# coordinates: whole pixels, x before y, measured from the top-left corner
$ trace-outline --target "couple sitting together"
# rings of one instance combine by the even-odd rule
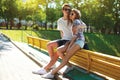
[[[81,14],[79,10],[75,9],[71,9],[71,6],[68,4],[64,4],[62,7],[63,18],[62,16],[59,20],[58,18],[57,25],[58,27],[56,28],[60,31],[61,37],[62,38],[57,40],[51,41],[49,42],[47,46],[49,57],[50,55],[50,62],[45,66],[39,70],[38,71],[34,71],[32,72],[38,74],[42,75],[43,78],[54,78],[55,74],[68,63],[70,58],[75,54],[75,52],[85,47],[85,38],[83,32],[85,27],[86,27],[85,23],[81,20]],[[53,69],[52,68],[60,56],[62,60],[62,63],[61,61],[60,65]],[[54,50],[56,47],[57,51],[55,52]]]

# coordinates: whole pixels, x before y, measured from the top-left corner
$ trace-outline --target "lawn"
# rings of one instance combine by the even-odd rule
[[[110,34],[112,35],[103,34],[89,33],[85,33],[86,38],[89,46],[90,50],[100,52],[102,53],[111,55],[116,56],[120,56],[120,44],[119,46],[120,42],[120,35],[116,35]],[[26,39],[27,35],[28,35],[36,37],[38,37],[50,40],[60,39],[60,35],[59,31],[55,30],[41,30],[37,31],[33,30],[34,31],[28,30],[0,30],[0,32],[4,33],[5,34],[13,40],[15,41],[22,42],[27,42],[27,37]]]

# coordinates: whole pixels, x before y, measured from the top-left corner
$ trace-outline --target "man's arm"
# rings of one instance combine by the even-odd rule
[[[60,33],[61,39],[63,36],[63,32],[61,30]]]

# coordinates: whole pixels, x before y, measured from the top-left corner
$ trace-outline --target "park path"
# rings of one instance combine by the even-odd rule
[[[24,54],[17,48],[8,40],[0,34],[0,80],[49,80],[47,79],[40,78],[42,77],[40,75],[36,75],[32,73],[32,70],[36,70],[40,68],[40,67],[29,58]]]

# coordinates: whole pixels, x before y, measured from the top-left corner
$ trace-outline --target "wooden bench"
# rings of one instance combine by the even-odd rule
[[[88,73],[91,72],[103,77],[109,80],[120,80],[120,58],[118,57],[113,56],[101,53],[88,50],[86,50],[82,49],[82,50],[77,51],[75,55],[71,58],[69,62],[74,65],[84,69],[87,70]],[[47,50],[46,46],[49,41],[50,40],[40,39],[42,38],[37,38],[29,36],[27,37],[28,43],[28,44],[37,48],[41,49],[45,51],[47,51]]]

